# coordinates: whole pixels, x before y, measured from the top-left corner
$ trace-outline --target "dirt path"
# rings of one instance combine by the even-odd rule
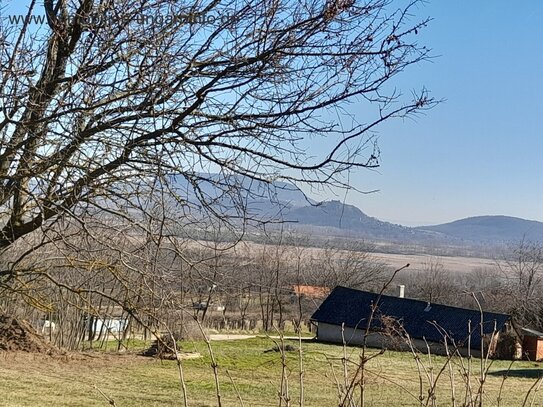
[[[233,334],[213,334],[209,335],[211,341],[219,341],[234,340],[238,340],[255,338],[258,336],[256,335],[255,335]]]
[[[211,341],[216,341],[237,340],[250,339],[260,337],[265,338],[263,337],[268,337],[271,339],[281,339],[281,337],[276,335],[272,335],[268,336],[261,334],[257,335],[237,334],[211,334],[209,336]],[[297,340],[300,339],[296,336],[284,336],[283,339],[286,340]],[[302,341],[313,340],[313,337],[302,337]]]

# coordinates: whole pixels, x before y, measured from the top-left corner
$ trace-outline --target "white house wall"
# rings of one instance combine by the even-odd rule
[[[123,319],[106,319],[104,320],[100,319],[96,319],[92,321],[92,328],[93,332],[97,333],[102,332],[118,333],[123,332],[126,328],[127,324],[127,320]]]
[[[326,342],[351,345],[357,346],[363,345],[364,337],[365,327],[361,327],[357,329],[346,327],[342,330],[342,326],[318,322],[317,329],[317,338],[319,341]],[[366,346],[374,348],[383,348],[408,351],[412,349],[404,339],[390,336],[377,332],[373,332],[368,335],[366,342]],[[414,348],[424,353],[428,353],[428,345],[432,354],[447,355],[447,349],[443,344],[431,342],[427,344],[424,340],[418,339],[412,339],[411,341]],[[474,357],[479,357],[482,352],[472,349],[470,354]],[[468,348],[460,348],[459,351],[463,356],[467,356],[468,352]],[[453,347],[449,344],[449,352],[455,351]]]

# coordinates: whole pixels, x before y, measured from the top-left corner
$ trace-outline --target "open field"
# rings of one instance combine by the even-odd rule
[[[425,265],[433,260],[438,262],[443,265],[443,269],[449,272],[456,273],[467,273],[482,269],[495,269],[500,262],[492,258],[479,257],[473,256],[450,256],[442,255],[438,256],[427,254],[409,254],[395,253],[380,251],[380,246],[377,245],[370,251],[371,257],[377,261],[381,262],[385,265],[395,269],[402,267],[409,263],[411,267],[405,272],[414,271],[420,271],[425,269]],[[250,241],[242,241],[233,246],[225,244],[235,255],[244,256],[249,256],[262,250],[265,246],[261,244]],[[304,254],[318,258],[322,258],[327,255],[325,249],[318,247],[303,247]],[[188,247],[197,248],[204,246],[210,247],[210,243],[202,241],[192,241],[187,243]],[[283,245],[283,248],[294,250],[296,246]]]
[[[381,253],[377,252],[372,254],[374,258],[393,268],[399,268],[408,263],[410,264],[409,270],[414,271],[424,270],[425,264],[429,263],[432,259],[437,259],[443,265],[443,269],[449,272],[456,273],[464,273],[471,272],[478,269],[491,269],[496,268],[497,262],[491,259],[474,257],[450,256],[441,256],[437,257],[423,254],[401,254]]]
[[[97,353],[69,358],[52,358],[21,353],[0,355],[0,406],[107,406],[108,402],[94,386],[113,399],[118,407],[141,406],[181,406],[182,400],[176,363],[172,361],[160,361],[130,354]],[[281,355],[277,352],[263,352],[274,347],[274,342],[265,338],[212,342],[218,366],[223,406],[241,406],[235,390],[239,391],[245,406],[277,406],[281,375]],[[367,406],[418,406],[419,379],[415,362],[410,353],[388,352],[372,360],[368,366]],[[342,347],[309,342],[303,344],[305,406],[332,406],[338,404],[336,379],[343,382]],[[507,381],[500,374],[489,376],[484,396],[485,406],[497,405],[500,386],[504,383],[501,406],[521,406],[529,390],[543,370],[537,363],[516,362]],[[217,406],[210,358],[203,342],[182,343],[183,350],[201,352],[202,358],[182,361],[190,406]],[[300,392],[298,352],[287,352],[287,378],[292,405],[297,405]],[[439,380],[438,405],[451,405],[450,376],[445,371]],[[464,400],[464,388],[459,370],[455,368],[456,396],[460,406]],[[510,362],[496,360],[491,367],[491,372],[506,371]],[[534,406],[543,405],[543,396],[533,390],[529,398],[528,406],[535,394]],[[437,374],[446,359],[435,356],[433,373]],[[356,360],[360,349],[348,348],[346,352]],[[477,365],[474,361],[472,382],[476,388]],[[288,341],[292,346],[297,347],[297,341]],[[228,372],[236,386],[229,380]],[[349,366],[351,374],[355,367]]]

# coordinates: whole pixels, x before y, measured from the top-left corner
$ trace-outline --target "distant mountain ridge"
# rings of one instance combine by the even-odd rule
[[[291,210],[286,216],[287,220],[296,221],[301,225],[309,225],[334,228],[354,233],[362,237],[373,238],[398,242],[448,244],[463,245],[467,244],[500,245],[519,242],[523,239],[536,242],[543,242],[543,223],[541,222],[514,217],[499,215],[476,216],[458,220],[446,224],[415,227],[410,227],[389,223],[367,215],[355,206],[344,204],[338,201],[327,201],[315,206],[305,206]]]
[[[308,225],[332,228],[358,235],[362,237],[390,240],[401,241],[408,239],[425,240],[437,234],[435,232],[421,231],[415,229],[400,225],[389,223],[367,215],[356,206],[345,204],[339,201],[324,201],[319,204],[294,208],[285,215],[285,220],[292,222],[296,222],[301,225]]]
[[[536,221],[500,215],[470,217],[443,224],[414,227],[409,227],[391,223],[369,216],[354,205],[345,204],[337,200],[325,201],[318,203],[305,195],[297,186],[284,181],[264,182],[237,175],[204,174],[195,192],[194,186],[180,176],[173,177],[173,184],[184,194],[189,202],[197,202],[199,195],[212,202],[216,208],[226,214],[235,209],[241,201],[248,214],[256,219],[286,220],[291,228],[323,235],[359,237],[399,243],[443,245],[499,245],[518,242],[522,239],[543,242],[543,223]]]
[[[536,221],[501,215],[485,215],[466,218],[443,224],[438,225],[417,227],[416,230],[421,230],[437,232],[445,235],[468,241],[485,242],[509,242],[518,241],[525,239],[535,241],[543,242],[543,223]]]

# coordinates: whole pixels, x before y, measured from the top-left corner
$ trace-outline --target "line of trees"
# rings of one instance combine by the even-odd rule
[[[511,314],[516,328],[526,327],[543,331],[543,244],[526,240],[523,240],[515,244],[511,244],[495,261],[494,266],[472,270],[468,270],[464,273],[452,273],[445,268],[438,257],[430,258],[419,270],[399,277],[398,282],[405,284],[408,288],[408,296],[426,301],[476,309],[477,305],[473,297],[474,293],[477,299],[485,310]]]
[[[21,272],[17,292],[4,290],[0,303],[1,311],[34,321],[38,329],[46,320],[54,322],[57,332],[51,336],[55,343],[66,348],[80,348],[109,337],[122,343],[131,331],[147,337],[171,329],[181,336],[194,334],[188,331],[194,319],[204,326],[218,326],[271,331],[284,328],[287,322],[294,329],[302,329],[327,292],[337,285],[376,290],[389,275],[389,269],[371,255],[371,246],[361,243],[345,248],[330,247],[317,249],[300,244],[295,237],[283,235],[271,236],[268,244],[222,242],[217,239],[208,241],[172,237],[159,245],[124,227],[114,234],[95,225],[88,235],[74,236],[67,241],[57,241],[54,250],[44,246],[19,265],[29,270],[27,274]],[[108,332],[103,320],[120,319],[126,329],[121,332]],[[91,328],[98,320],[103,332],[97,332]],[[316,291],[307,293],[297,288],[307,286]]]

